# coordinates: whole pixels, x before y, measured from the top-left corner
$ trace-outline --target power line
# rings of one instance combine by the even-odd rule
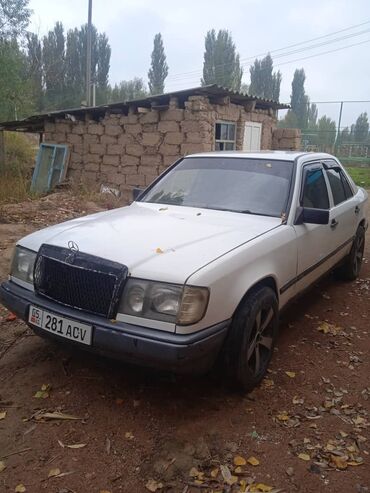
[[[370,29],[366,29],[359,32],[350,34],[348,35],[335,38],[334,39],[308,46],[291,51],[283,53],[277,54],[279,55],[274,56],[274,60],[294,54],[299,53],[324,46],[354,37],[369,33]],[[246,62],[242,63],[241,66],[244,67],[253,61],[254,57],[245,60],[249,60],[249,63]],[[230,64],[221,64],[214,66],[217,68],[223,67]],[[172,78],[173,81],[175,77],[179,77],[174,75]],[[182,79],[188,78],[185,75]],[[198,71],[198,75],[202,72]]]
[[[341,101],[339,100],[337,101],[312,101],[308,104],[329,104],[346,103],[370,103],[370,100],[345,100]]]
[[[364,41],[345,46],[335,49],[322,52],[311,55],[305,57],[301,57],[296,59],[285,61],[275,65],[275,67],[304,60],[336,52],[346,49],[364,44],[370,42],[370,39]],[[177,81],[177,83],[181,83],[183,81]],[[171,84],[176,84],[176,81],[173,83]]]
[[[357,46],[370,42],[370,39],[364,41],[345,46],[335,49],[315,54],[309,56],[283,62],[280,63],[275,66],[279,66],[284,65],[286,64],[308,59],[323,55],[332,53],[343,50],[349,48]]]
[[[261,56],[265,56],[269,53],[276,53],[291,48],[305,44],[322,39],[332,36],[336,34],[360,27],[370,23],[370,20],[363,23],[355,25],[350,26],[341,30],[337,31],[321,36],[304,41],[296,43],[277,49],[251,56],[252,57],[242,58],[241,61],[243,61],[244,66],[248,60],[250,61],[256,58]],[[184,76],[191,75],[199,75],[202,71],[198,69],[192,71],[175,74],[166,80],[172,80],[176,78],[180,77],[187,78]],[[350,37],[357,36],[369,31],[365,30],[360,32],[351,34],[347,36],[341,37],[334,40],[328,40],[325,44],[329,44]],[[313,49],[317,45],[311,47],[307,47],[300,49],[303,51],[309,49]],[[229,64],[220,64],[215,67],[217,68],[222,67]],[[282,54],[275,57],[276,58],[290,54],[288,52],[286,55]],[[320,46],[320,42],[317,46]]]

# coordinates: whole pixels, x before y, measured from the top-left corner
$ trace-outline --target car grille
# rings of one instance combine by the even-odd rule
[[[127,267],[121,264],[70,249],[43,244],[39,250],[35,265],[34,278],[34,285],[36,293],[65,305],[109,318],[116,317],[117,307],[127,275]]]

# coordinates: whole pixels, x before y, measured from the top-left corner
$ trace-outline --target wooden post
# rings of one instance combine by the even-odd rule
[[[0,130],[0,172],[5,169],[5,144],[4,131],[2,130]]]

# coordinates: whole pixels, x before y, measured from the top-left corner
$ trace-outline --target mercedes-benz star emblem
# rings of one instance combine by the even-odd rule
[[[71,240],[69,241],[68,242],[68,248],[73,252],[79,252],[79,248],[76,242],[75,242]]]
[[[65,259],[65,263],[66,262],[70,264],[73,264],[75,259],[76,254],[79,252],[79,248],[77,244],[77,243],[72,240],[69,240],[68,243],[68,247],[70,251],[70,252]]]

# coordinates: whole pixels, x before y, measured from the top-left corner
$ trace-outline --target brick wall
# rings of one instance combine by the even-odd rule
[[[120,189],[124,196],[130,199],[132,188],[136,186],[142,187],[147,185],[171,164],[184,155],[194,153],[214,150],[214,136],[215,122],[221,120],[235,122],[237,126],[237,149],[242,149],[244,126],[245,121],[262,122],[262,148],[267,149],[272,147],[272,135],[276,121],[274,115],[269,110],[256,110],[251,107],[233,104],[226,98],[212,103],[205,96],[190,96],[181,108],[176,98],[171,98],[168,108],[160,111],[155,109],[130,108],[128,115],[108,113],[98,121],[87,118],[83,121],[58,120],[45,123],[44,141],[69,145],[71,153],[67,177],[73,182],[82,182],[86,187],[98,189],[102,183],[112,185]]]
[[[277,128],[273,130],[272,139],[272,149],[277,150],[301,150],[301,132],[299,129],[283,128]]]

